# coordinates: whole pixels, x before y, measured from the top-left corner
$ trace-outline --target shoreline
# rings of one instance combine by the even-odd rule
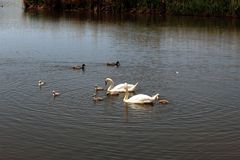
[[[142,15],[165,16],[185,16],[208,17],[225,17],[240,18],[240,0],[234,3],[223,0],[219,0],[219,6],[210,6],[204,3],[200,5],[193,6],[193,2],[198,0],[191,0],[187,3],[181,2],[177,2],[179,3],[173,2],[169,3],[168,0],[160,0],[156,2],[152,0],[154,2],[149,2],[149,4],[141,4],[139,3],[128,5],[122,2],[119,4],[111,0],[102,0],[101,2],[94,0],[84,0],[86,1],[74,0],[71,1],[67,0],[35,0],[37,1],[31,0],[23,0],[24,7],[25,11],[37,11],[52,10],[52,11],[56,10],[61,11],[76,11],[92,13],[101,14],[123,14]]]

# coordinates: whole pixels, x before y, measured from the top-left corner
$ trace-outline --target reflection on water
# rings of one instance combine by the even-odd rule
[[[59,13],[41,12],[43,13],[24,12],[20,1],[3,0],[4,7],[0,9],[0,95],[0,159],[101,159],[240,159],[239,124],[240,120],[239,103],[240,80],[239,49],[240,40],[239,19],[233,19],[178,17],[156,17],[121,15],[115,16],[86,14],[73,12]],[[104,86],[105,77],[111,77],[117,84],[127,82],[131,83],[140,82],[135,94],[141,93],[151,95],[159,92],[161,98],[168,99],[171,103],[164,105],[156,103],[152,106],[127,105],[123,103],[124,94],[110,97],[103,92],[97,94],[105,99],[97,104],[93,102],[94,85]],[[72,70],[70,66],[86,64],[85,72]],[[106,67],[105,62],[113,62],[118,60],[122,63],[120,67]],[[61,97],[52,98],[52,89],[61,92]],[[45,85],[39,88],[37,83],[40,79],[46,81]]]
[[[126,107],[129,107],[133,109],[146,110],[152,109],[150,108],[154,105],[152,104],[126,104]]]

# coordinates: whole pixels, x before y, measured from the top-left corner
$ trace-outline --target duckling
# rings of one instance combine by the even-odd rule
[[[93,97],[93,101],[96,101],[94,102],[99,101],[103,101],[103,98],[101,97],[97,97],[95,93],[92,97]]]
[[[119,92],[115,91],[110,91],[112,92],[107,91],[106,95],[109,96],[118,96],[119,94]]]
[[[165,99],[161,99],[160,101],[159,99],[159,103],[164,104],[168,104],[169,102],[169,101]]]
[[[95,90],[96,92],[100,91],[104,91],[105,89],[101,87],[100,87],[97,85],[95,85]]]
[[[81,65],[83,66],[77,65],[73,66],[72,69],[77,70],[84,70],[86,65],[84,64]]]
[[[120,62],[118,61],[115,63],[107,63],[107,66],[114,66],[119,67],[120,66]]]
[[[60,93],[53,90],[52,93],[52,94],[54,97],[59,96],[60,96]]]
[[[41,80],[38,81],[38,86],[40,87],[46,84],[45,83],[45,82]]]

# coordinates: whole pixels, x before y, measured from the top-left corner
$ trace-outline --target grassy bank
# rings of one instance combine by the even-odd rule
[[[240,0],[23,0],[26,8],[38,8],[57,9],[72,10],[76,9],[81,10],[86,10],[94,12],[105,13],[118,13],[127,12],[134,13],[159,14],[166,15],[164,14],[178,15],[211,16],[236,16],[240,17]]]

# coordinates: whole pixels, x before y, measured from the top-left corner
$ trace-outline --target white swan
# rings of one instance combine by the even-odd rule
[[[110,84],[107,90],[107,92],[126,92],[125,85],[122,83],[123,84],[119,84],[115,86],[114,85],[114,84],[113,80],[110,78],[106,78],[105,81],[106,86],[108,83]],[[138,84],[138,81],[135,85],[131,84],[127,84],[128,90],[130,92],[134,92]]]
[[[153,104],[154,101],[158,99],[159,95],[160,94],[157,94],[153,96],[152,97],[144,94],[140,94],[132,96],[133,97],[128,98],[129,93],[128,90],[127,83],[125,83],[126,88],[125,86],[126,92],[123,100],[125,103],[132,104]]]

